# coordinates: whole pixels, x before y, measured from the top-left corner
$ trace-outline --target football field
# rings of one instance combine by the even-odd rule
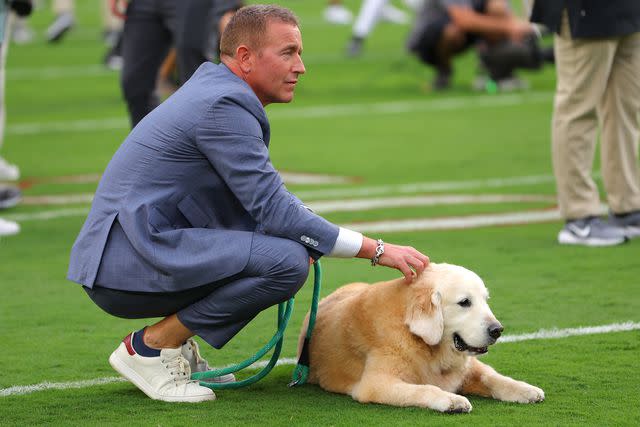
[[[634,425],[638,424],[640,329],[640,240],[612,248],[560,247],[555,241],[562,224],[556,205],[550,153],[550,125],[555,79],[551,65],[536,73],[519,73],[531,86],[526,91],[492,94],[475,92],[470,88],[476,71],[476,56],[467,53],[457,61],[453,89],[445,93],[434,93],[427,88],[433,73],[403,50],[409,25],[380,24],[366,44],[363,57],[347,60],[344,54],[351,27],[329,25],[321,19],[325,0],[281,1],[301,17],[306,73],[300,80],[293,103],[268,106],[273,164],[283,173],[289,189],[327,219],[389,242],[414,246],[436,261],[462,265],[480,274],[490,291],[492,311],[506,328],[503,336],[482,359],[501,373],[543,388],[547,399],[541,404],[521,405],[470,396],[473,412],[462,415],[446,415],[423,409],[359,404],[347,396],[328,393],[313,385],[287,388],[293,368],[298,331],[312,297],[312,276],[296,298],[295,309],[285,336],[281,365],[262,381],[246,389],[217,392],[218,400],[200,404],[170,404],[151,400],[131,384],[119,379],[106,360],[124,336],[146,323],[110,317],[93,304],[79,286],[65,280],[70,248],[87,214],[99,177],[128,131],[128,120],[116,73],[104,68],[99,13],[96,0],[77,0],[78,24],[59,45],[47,45],[43,33],[53,15],[45,1],[29,21],[37,36],[31,44],[11,46],[7,64],[6,97],[7,126],[2,156],[21,167],[22,204],[0,212],[0,217],[20,222],[21,234],[0,238],[0,425],[307,425]],[[276,309],[265,311],[221,351],[200,345],[210,364],[220,367],[248,358],[264,345],[276,331]],[[322,297],[344,284],[356,281],[375,282],[398,277],[396,270],[372,268],[366,260],[323,259]],[[601,189],[598,160],[593,170]],[[360,2],[344,1],[354,11]]]

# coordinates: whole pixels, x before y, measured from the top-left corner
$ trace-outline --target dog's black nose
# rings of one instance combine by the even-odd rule
[[[495,339],[498,339],[501,335],[504,329],[502,325],[499,323],[495,323],[497,324],[490,325],[488,329],[488,332],[489,336]]]

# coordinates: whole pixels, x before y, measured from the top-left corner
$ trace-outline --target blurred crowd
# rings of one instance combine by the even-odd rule
[[[555,49],[564,52],[577,49],[575,41],[637,35],[640,8],[634,0],[616,0],[609,6],[583,6],[579,1],[523,0],[516,5],[503,0],[362,0],[358,10],[352,11],[339,0],[318,0],[323,2],[322,18],[332,25],[351,25],[351,36],[345,41],[343,54],[346,60],[363,55],[368,38],[380,22],[409,26],[404,49],[433,71],[430,86],[433,91],[445,91],[452,88],[455,56],[472,49],[477,57],[475,76],[471,85],[474,90],[492,93],[525,89],[529,85],[515,74],[520,69],[540,69],[546,63],[555,63],[554,48],[541,46],[542,35],[555,33]],[[105,67],[120,72],[121,91],[127,106],[132,127],[191,76],[203,61],[217,61],[219,36],[233,13],[244,5],[241,0],[99,0],[95,11],[101,15],[102,35],[105,45],[103,61]],[[564,171],[564,164],[573,162],[567,152],[572,135],[558,124],[553,130],[554,168],[559,183],[560,205],[568,225],[577,220],[580,226],[590,224],[589,231],[602,225],[596,222],[594,185],[587,177],[592,148],[586,151],[585,158],[569,172]],[[54,17],[45,32],[46,43],[61,43],[77,24],[74,0],[0,0],[2,4],[2,95],[4,95],[4,68],[10,39],[16,44],[37,42],[38,38],[29,25],[28,17],[31,11],[50,7]],[[626,161],[614,160],[608,170],[623,166],[625,177],[619,178],[611,171],[604,179],[609,182],[625,182],[622,190],[605,182],[612,193],[623,192],[621,198],[638,197],[637,148],[637,118],[634,124],[613,124],[610,138],[616,138],[615,133],[628,133],[631,140],[623,151]],[[601,111],[607,111],[601,99],[607,88],[606,83],[588,107],[575,97],[556,97],[556,118],[571,116],[565,110],[581,105],[595,122],[587,127],[588,141],[583,146],[595,146],[595,131]],[[8,183],[19,180],[19,168],[3,158],[0,138],[0,210],[15,206],[20,199],[20,189]],[[613,203],[613,217],[638,212],[640,201]],[[608,25],[613,28],[608,32],[580,32],[579,23],[595,15],[594,27],[602,28]],[[606,61],[616,64],[616,48],[630,43],[629,54],[637,61],[637,45],[625,39],[616,44]],[[0,219],[0,236],[18,233],[18,223]],[[633,122],[635,103],[629,103],[614,111]],[[571,191],[577,186],[582,187],[590,203],[582,203]],[[612,239],[603,237],[603,244],[618,244],[623,237],[605,230]],[[621,80],[622,91],[637,86]],[[626,16],[623,28],[615,23],[621,16]],[[2,97],[2,129],[4,125],[5,107]],[[583,209],[572,209],[569,205],[589,205]],[[618,12],[599,15],[605,9]],[[630,71],[637,77],[640,70],[635,68]],[[597,76],[605,82],[609,76]]]

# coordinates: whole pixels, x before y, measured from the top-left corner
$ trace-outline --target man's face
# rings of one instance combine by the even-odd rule
[[[252,72],[248,74],[246,80],[258,97],[263,106],[273,103],[288,103],[293,99],[294,91],[299,75],[306,71],[301,57],[302,47],[301,33],[297,26],[276,20],[270,20],[267,25],[266,37],[262,42],[262,46],[254,52]]]

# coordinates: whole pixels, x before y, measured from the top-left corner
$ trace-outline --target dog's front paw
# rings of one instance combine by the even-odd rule
[[[532,385],[523,382],[519,382],[519,386],[513,396],[513,401],[520,403],[536,403],[544,401],[545,397],[544,391],[541,389]]]
[[[466,397],[452,393],[447,393],[446,395],[441,397],[435,404],[432,408],[441,412],[452,413],[469,413],[472,409],[472,405]]]

